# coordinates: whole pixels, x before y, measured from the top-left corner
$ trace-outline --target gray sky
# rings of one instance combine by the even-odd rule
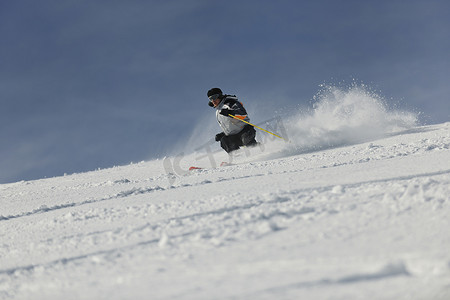
[[[399,1],[391,0],[369,1],[354,0],[304,1],[193,1],[177,0],[143,1],[19,0],[0,2],[0,183],[41,178],[108,167],[163,156],[190,134],[197,123],[197,118],[213,113],[207,105],[206,90],[217,86],[262,110],[278,106],[287,110],[308,104],[318,89],[319,84],[361,81],[377,90],[390,101],[408,109],[421,111],[425,123],[442,123],[450,120],[449,96],[450,92],[450,1]],[[267,116],[267,112],[253,112],[258,116]]]

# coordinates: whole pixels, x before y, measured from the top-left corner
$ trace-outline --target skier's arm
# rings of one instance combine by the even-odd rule
[[[224,107],[219,113],[225,116],[227,116],[232,115],[243,119],[247,117],[247,113],[245,109],[240,102],[234,100],[232,104],[231,102],[224,105]]]

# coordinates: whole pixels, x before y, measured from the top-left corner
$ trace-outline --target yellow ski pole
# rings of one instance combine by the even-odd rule
[[[262,128],[255,125],[251,123],[236,117],[236,116],[229,114],[229,116],[233,118],[241,121],[252,126],[261,130],[268,133],[273,135],[281,139],[287,140],[282,137],[276,134]]]

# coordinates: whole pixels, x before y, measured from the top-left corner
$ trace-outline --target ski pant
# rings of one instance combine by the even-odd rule
[[[225,135],[221,138],[220,143],[222,148],[228,153],[235,150],[239,149],[240,146],[253,146],[257,144],[256,139],[255,141],[256,132],[252,125],[246,125],[241,132],[236,134],[227,136]]]

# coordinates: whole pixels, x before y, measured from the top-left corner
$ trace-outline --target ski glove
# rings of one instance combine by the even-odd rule
[[[232,110],[226,109],[222,109],[219,113],[219,114],[229,117],[229,113],[230,114],[234,115]]]
[[[216,142],[220,141],[225,134],[224,132],[220,132],[222,133],[218,133],[215,137],[215,140]]]

